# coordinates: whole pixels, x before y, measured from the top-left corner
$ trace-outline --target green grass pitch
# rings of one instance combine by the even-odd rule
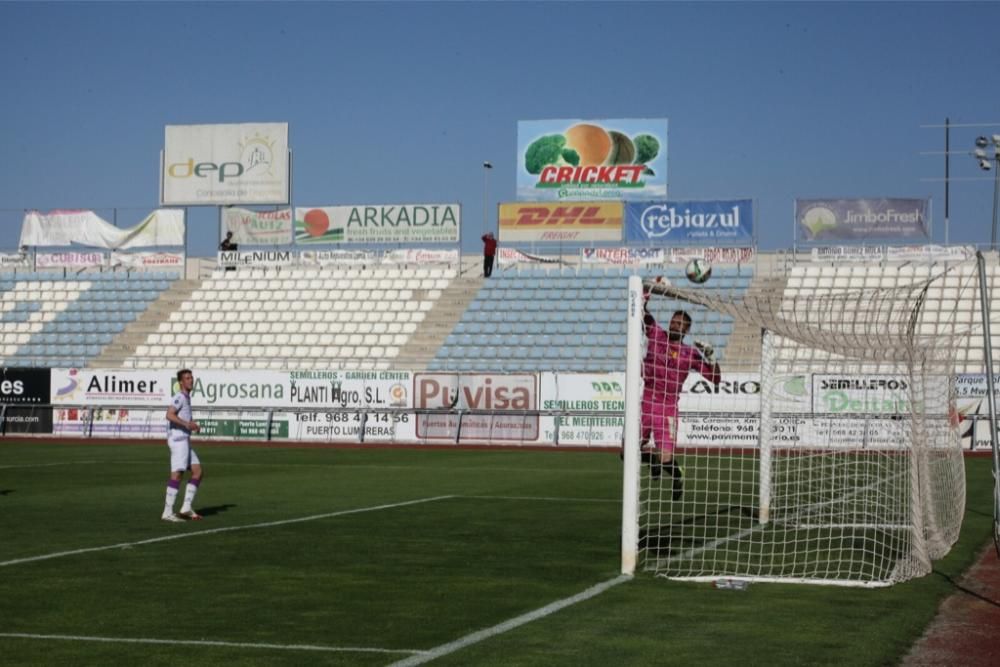
[[[234,665],[386,665],[415,656],[579,593],[618,575],[621,471],[619,457],[607,453],[441,450],[199,447],[207,474],[195,505],[206,515],[204,521],[173,525],[159,521],[168,462],[166,446],[125,444],[44,444],[3,439],[0,444],[0,660],[7,664],[176,664],[180,661]],[[880,665],[896,663],[931,619],[938,604],[992,533],[990,459],[967,460],[969,499],[961,540],[930,576],[887,589],[867,590],[757,583],[746,592],[718,590],[707,584],[673,582],[643,574],[589,599],[437,658],[432,665],[801,664]],[[54,636],[115,639],[106,643]],[[63,552],[75,552],[43,560],[24,560]]]

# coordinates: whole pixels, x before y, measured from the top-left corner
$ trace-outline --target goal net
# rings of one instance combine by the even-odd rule
[[[706,284],[629,281],[622,571],[640,569],[671,578],[705,580],[727,577],[765,581],[884,586],[930,573],[932,561],[945,555],[958,537],[965,501],[965,482],[953,379],[959,350],[977,349],[980,368],[983,350],[977,267],[972,263],[942,267],[846,267],[809,279],[800,272],[742,294],[727,294]],[[720,330],[726,332],[712,351],[698,341]]]

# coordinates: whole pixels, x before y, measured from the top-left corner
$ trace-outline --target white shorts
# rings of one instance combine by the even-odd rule
[[[177,436],[168,437],[167,443],[170,450],[170,468],[171,472],[183,472],[189,470],[192,465],[200,465],[200,461],[196,453],[191,447],[189,435],[185,434],[181,437]]]

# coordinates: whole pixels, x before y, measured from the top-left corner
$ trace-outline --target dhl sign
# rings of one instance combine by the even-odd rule
[[[533,203],[506,203],[499,206],[499,241],[566,241],[575,242],[598,241],[618,241],[622,239],[624,207],[623,202]]]

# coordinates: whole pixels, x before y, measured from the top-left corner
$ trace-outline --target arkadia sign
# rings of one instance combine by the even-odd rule
[[[3,434],[22,434],[26,433],[39,434],[52,433],[52,410],[47,407],[50,391],[50,373],[48,369],[23,368],[3,368],[0,380],[0,402],[7,406],[4,413]]]
[[[296,207],[294,218],[295,243],[300,244],[381,243],[454,243],[460,241],[461,204],[412,204],[404,205],[336,206],[320,207]]]
[[[752,200],[725,200],[727,201],[647,202],[628,203],[625,208],[626,241],[669,244],[684,243],[704,244],[749,242],[753,241],[753,211]]]

